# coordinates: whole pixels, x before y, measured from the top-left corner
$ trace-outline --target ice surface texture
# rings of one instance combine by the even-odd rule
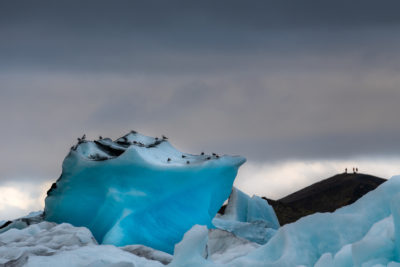
[[[241,222],[248,222],[265,221],[271,228],[278,229],[280,225],[276,215],[271,205],[269,205],[267,201],[263,199],[258,196],[254,195],[250,198],[247,194],[234,187],[231,194],[223,216],[221,216],[221,219],[238,221]]]
[[[182,241],[176,245],[173,258],[169,255],[142,246],[128,246],[120,249],[110,245],[97,245],[88,229],[74,227],[65,223],[58,225],[46,222],[28,226],[24,230],[10,229],[0,235],[0,266],[42,266],[131,266],[161,266],[162,262],[173,266],[227,266],[231,267],[254,266],[273,266],[280,267],[291,266],[340,267],[352,266],[361,267],[400,266],[400,176],[392,178],[351,205],[340,209],[332,213],[314,214],[279,228],[274,236],[264,246],[243,239],[220,229],[209,229],[205,226],[195,225],[186,233]]]
[[[302,218],[294,223],[288,224],[278,229],[277,233],[264,245],[251,251],[247,255],[235,258],[224,266],[274,266],[278,267],[305,266],[330,267],[358,266],[362,267],[373,266],[400,266],[400,176],[395,176],[364,196],[353,204],[337,210],[333,213],[318,213]],[[208,236],[206,227],[196,226],[185,234],[185,238],[177,245],[171,266],[221,266],[221,264],[201,256],[206,247]]]
[[[0,223],[0,234],[9,230],[10,229],[23,229],[33,224],[39,223],[43,221],[43,211],[35,211],[37,212],[32,212],[25,216],[14,220],[12,221],[5,221],[2,223]]]
[[[212,226],[211,221],[230,193],[239,167],[245,162],[245,158],[236,156],[202,155],[193,155],[180,152],[170,145],[166,138],[154,138],[141,135],[136,132],[132,132],[115,141],[107,138],[94,141],[87,141],[83,139],[71,149],[64,161],[62,175],[49,191],[45,203],[45,220],[59,223],[67,222],[77,226],[87,226],[99,243],[121,246],[132,244],[141,244],[170,253],[173,251],[174,246],[194,224]]]
[[[255,195],[251,197],[234,187],[230,196],[228,203],[222,216],[216,216],[212,222],[215,227],[228,231],[238,236],[259,244],[265,244],[276,232],[279,227],[279,223],[276,215],[272,207],[268,203],[267,201]]]
[[[160,267],[164,265],[157,260],[167,258],[161,252],[152,250],[149,248],[137,248],[133,251],[129,248],[120,248],[110,245],[97,245],[97,243],[88,229],[83,227],[74,227],[67,223],[58,224],[46,222],[40,222],[40,223],[29,226],[21,230],[14,228],[0,234],[0,266],[20,266],[43,267],[66,266],[64,267],[79,266],[108,267],[113,266],[126,267],[143,266]],[[138,254],[139,250],[147,252],[146,256],[151,257],[153,260],[138,256],[133,254]]]

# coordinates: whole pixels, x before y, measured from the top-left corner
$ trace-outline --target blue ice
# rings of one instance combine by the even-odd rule
[[[141,135],[136,132],[132,132],[116,141],[106,138],[94,141],[81,140],[79,144],[71,148],[63,163],[61,176],[49,191],[45,203],[45,219],[59,223],[67,222],[77,226],[84,226],[89,228],[99,243],[121,246],[131,244],[141,244],[167,252],[172,253],[175,245],[193,225],[198,224],[212,227],[211,221],[223,203],[228,198],[239,167],[245,162],[245,158],[237,156],[201,155],[194,155],[178,151],[164,138],[158,139]]]

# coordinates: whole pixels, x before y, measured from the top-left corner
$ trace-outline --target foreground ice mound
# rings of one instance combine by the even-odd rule
[[[389,180],[361,198],[353,204],[337,210],[333,213],[323,213],[310,215],[278,229],[277,233],[264,245],[252,250],[248,255],[235,258],[224,266],[272,266],[276,267],[307,266],[327,267],[360,266],[400,266],[400,175]],[[177,245],[172,266],[222,266],[221,263],[215,262],[211,259],[202,256],[209,238],[205,227],[195,226],[186,234],[184,239]]]
[[[245,158],[236,156],[204,155],[194,155],[180,152],[170,145],[165,136],[161,139],[144,136],[133,131],[116,141],[107,138],[94,141],[86,141],[83,137],[64,159],[62,175],[51,188],[45,201],[45,220],[59,223],[67,222],[77,226],[87,226],[99,243],[119,245],[140,244],[171,253],[175,244],[180,241],[186,231],[196,224],[212,226],[211,221],[223,203],[228,198],[239,167],[245,162]]]
[[[205,226],[195,225],[185,234],[183,240],[176,245],[173,257],[165,253],[143,246],[129,246],[118,248],[111,245],[98,245],[88,229],[81,227],[74,227],[65,223],[58,225],[54,223],[44,222],[27,226],[22,230],[10,229],[0,235],[0,266],[120,266],[160,266],[165,263],[172,267],[191,266],[227,266],[231,267],[254,266],[289,267],[293,266],[336,267],[354,266],[359,267],[400,266],[400,176],[392,178],[351,205],[337,210],[333,213],[323,213],[310,215],[278,229],[275,234],[266,244],[262,245],[246,240],[221,229],[209,229]],[[21,228],[20,220],[15,220],[8,225]],[[243,207],[239,201],[234,207]],[[239,212],[232,218],[240,218],[236,215],[244,213]],[[237,211],[243,211],[243,209],[233,209]],[[254,231],[249,227],[249,233]]]
[[[0,266],[30,266],[35,267],[39,266],[44,267],[64,266],[68,267],[75,266],[88,266],[105,267],[116,266],[123,267],[146,266],[159,267],[164,265],[159,260],[163,260],[167,257],[160,252],[145,248],[137,248],[133,251],[128,247],[120,248],[110,245],[98,245],[92,234],[87,228],[81,227],[74,227],[67,223],[59,224],[45,222],[41,222],[22,229],[12,229],[0,234]],[[144,256],[137,256],[138,250],[145,251],[147,258]]]
[[[43,217],[44,217],[43,211],[35,211],[37,212],[32,212],[25,216],[11,221],[5,221],[1,223],[0,224],[0,234],[9,230],[10,229],[23,229],[29,226],[30,225],[39,223],[43,221]]]

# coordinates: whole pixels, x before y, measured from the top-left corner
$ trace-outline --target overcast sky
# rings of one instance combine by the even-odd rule
[[[62,161],[71,145],[85,132],[91,140],[99,135],[117,138],[132,129],[148,135],[167,135],[178,149],[194,153],[204,151],[244,155],[249,160],[238,175],[237,186],[249,193],[255,193],[277,198],[312,182],[332,175],[349,165],[364,166],[360,170],[387,178],[400,172],[399,138],[400,90],[400,1],[355,1],[140,1],[1,1],[0,7],[0,219],[41,207],[43,192],[60,174]]]

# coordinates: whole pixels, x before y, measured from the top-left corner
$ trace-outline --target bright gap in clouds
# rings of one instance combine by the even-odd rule
[[[400,173],[400,158],[391,158],[387,159],[363,159],[347,160],[299,161],[289,161],[281,163],[260,163],[248,162],[241,167],[235,182],[235,186],[247,193],[251,195],[255,194],[273,199],[278,199],[318,181],[332,176],[338,173],[344,172],[346,166],[350,172],[353,167],[358,167],[360,173],[371,174],[383,178],[389,178]],[[39,184],[30,182],[10,183],[0,186],[0,220],[7,220],[12,219],[26,215],[32,211],[42,210],[44,206],[44,201],[47,191],[56,179]]]
[[[28,182],[20,182],[8,183],[0,187],[0,220],[8,220],[17,218],[26,215],[30,212],[35,211],[42,210],[44,206],[44,201],[47,191],[50,187],[53,181],[48,181],[41,184],[34,183]]]

